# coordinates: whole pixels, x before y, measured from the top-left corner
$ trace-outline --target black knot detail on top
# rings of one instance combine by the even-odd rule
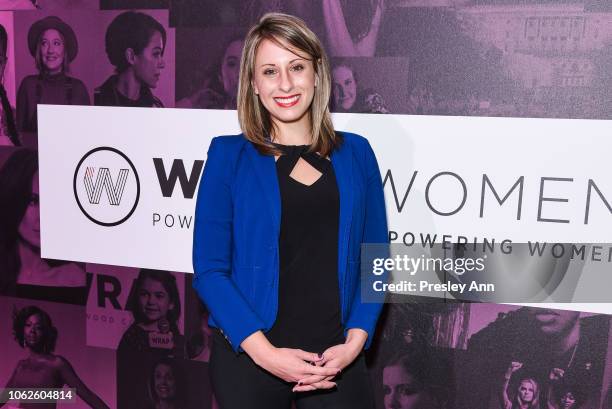
[[[330,160],[320,156],[317,152],[309,152],[310,145],[286,145],[273,143],[274,146],[282,151],[283,155],[280,156],[277,161],[277,169],[281,170],[288,175],[289,175],[300,158],[304,159],[309,164],[323,174],[325,173],[331,164]]]

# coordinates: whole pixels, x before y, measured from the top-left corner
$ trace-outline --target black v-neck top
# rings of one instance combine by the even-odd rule
[[[308,146],[275,145],[283,151],[276,164],[281,200],[281,221],[279,243],[280,264],[278,309],[275,323],[266,336],[277,347],[299,348],[311,352],[321,352],[331,346],[344,342],[339,296],[338,267],[339,194],[334,171],[330,161],[313,152],[307,152]],[[301,157],[322,174],[312,185],[306,185],[292,178],[290,174]]]

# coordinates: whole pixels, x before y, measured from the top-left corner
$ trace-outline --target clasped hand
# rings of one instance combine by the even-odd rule
[[[264,359],[258,360],[257,364],[276,376],[288,382],[293,382],[297,385],[293,388],[293,392],[302,392],[320,389],[330,389],[337,386],[333,379],[358,356],[359,351],[349,344],[341,344],[330,347],[320,355],[299,349],[285,348],[274,348],[273,353],[266,354]]]

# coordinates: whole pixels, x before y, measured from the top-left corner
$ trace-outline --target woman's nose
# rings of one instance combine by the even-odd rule
[[[281,72],[280,83],[280,90],[284,92],[289,92],[293,87],[293,82],[287,70],[285,70]]]

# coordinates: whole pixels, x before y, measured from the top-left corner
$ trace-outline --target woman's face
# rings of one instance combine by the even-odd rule
[[[221,79],[225,93],[233,102],[236,98],[238,89],[239,71],[240,61],[242,49],[244,44],[243,40],[236,40],[231,42],[225,51],[222,62],[221,71]]]
[[[141,53],[134,56],[134,61],[132,66],[137,79],[143,84],[150,88],[155,88],[159,80],[161,72],[165,67],[165,62],[163,57],[164,49],[163,39],[161,33],[156,30],[151,37],[147,46],[143,49]]]
[[[344,110],[350,110],[356,102],[357,86],[352,70],[345,66],[339,66],[333,69],[333,93],[334,103],[336,107],[340,107]]]
[[[38,172],[36,172],[33,177],[32,184],[32,191],[24,216],[19,224],[18,231],[20,238],[35,248],[40,248],[40,221],[39,198],[39,193]]]
[[[385,409],[426,409],[427,403],[418,381],[412,375],[408,373],[399,365],[386,366],[383,371],[383,381],[384,401]]]
[[[24,328],[24,339],[25,345],[30,348],[35,349],[40,343],[43,337],[44,333],[44,328],[41,317],[37,313],[28,317],[25,323]]]
[[[534,392],[535,394],[534,387],[532,383],[533,382],[526,381],[522,381],[518,389],[519,396],[522,402],[527,403],[532,402],[534,398]]]
[[[64,39],[60,32],[54,29],[48,29],[41,34],[40,43],[41,60],[48,73],[55,74],[62,72],[65,55],[65,50]]]
[[[149,278],[145,278],[138,293],[139,305],[143,314],[149,322],[157,321],[163,318],[167,318],[168,311],[174,309],[174,305],[171,301],[168,293],[165,289],[161,282]]]
[[[296,54],[267,39],[262,41],[256,53],[253,82],[255,93],[259,95],[259,99],[270,115],[273,122],[293,123],[310,120],[308,113],[314,97],[315,87],[315,73],[312,61],[308,60],[309,56],[302,52]]]
[[[573,392],[567,392],[562,396],[561,401],[561,408],[564,409],[569,409],[573,408],[576,402],[576,400],[572,393]]]
[[[174,398],[176,393],[176,386],[174,374],[171,367],[166,364],[159,364],[155,367],[154,376],[154,385],[155,391],[157,395],[160,400],[170,400]]]

